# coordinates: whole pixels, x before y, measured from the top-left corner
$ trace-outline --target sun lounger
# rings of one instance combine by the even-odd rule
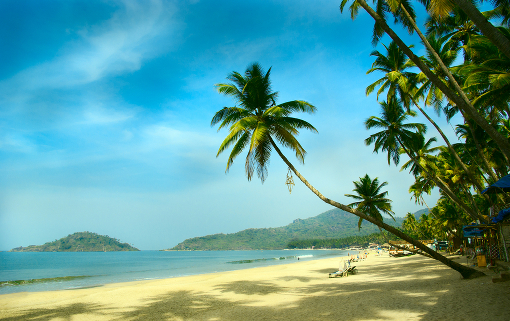
[[[357,271],[356,266],[354,266],[352,267],[348,269],[347,269],[346,273],[349,274],[357,274],[358,270]]]
[[[348,272],[349,268],[347,269],[346,269],[342,271],[338,271],[331,273],[329,273],[329,278],[335,277],[339,277],[348,276]]]

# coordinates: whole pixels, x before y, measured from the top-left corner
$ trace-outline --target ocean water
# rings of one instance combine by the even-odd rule
[[[272,265],[292,263],[301,260],[309,260],[320,259],[335,256],[345,256],[348,251],[334,250],[260,250],[256,251],[145,251],[133,252],[0,252],[0,294],[58,290],[100,286],[105,284],[131,281],[167,278],[235,270]],[[3,281],[30,280],[69,277],[79,277],[69,280],[45,280],[38,282],[14,285],[2,283]]]

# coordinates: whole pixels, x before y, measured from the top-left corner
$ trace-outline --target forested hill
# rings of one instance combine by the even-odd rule
[[[118,240],[108,236],[104,236],[89,232],[78,232],[55,241],[46,243],[42,245],[31,245],[27,247],[20,247],[12,249],[11,252],[76,252],[81,251],[85,252],[106,251],[139,251],[137,248],[133,247],[127,243],[122,243]]]
[[[379,229],[371,223],[364,221],[360,232],[358,229],[358,217],[339,209],[332,209],[317,216],[306,219],[297,219],[292,223],[283,227],[271,228],[248,229],[236,233],[228,234],[217,234],[187,239],[170,250],[242,250],[265,249],[281,249],[286,248],[287,244],[292,240],[315,239],[322,239],[339,238],[358,235],[366,235],[379,232]],[[391,225],[400,227],[404,218],[396,218],[396,222],[389,218],[384,221]]]

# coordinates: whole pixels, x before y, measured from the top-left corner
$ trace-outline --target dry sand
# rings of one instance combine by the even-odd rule
[[[0,320],[221,320],[478,320],[510,320],[510,282],[492,283],[493,272],[485,270],[487,276],[471,280],[461,280],[460,274],[433,260],[419,255],[401,258],[393,258],[371,254],[366,261],[357,262],[358,274],[340,278],[328,278],[328,274],[338,269],[342,258],[334,258],[243,270],[161,280],[113,284],[86,289],[0,295]]]

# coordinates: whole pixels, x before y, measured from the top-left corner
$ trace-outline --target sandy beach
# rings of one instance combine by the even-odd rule
[[[483,268],[488,276],[471,280],[463,280],[458,273],[431,259],[418,255],[400,258],[370,254],[367,260],[355,263],[359,273],[348,277],[328,278],[328,274],[337,270],[343,258],[334,258],[243,270],[168,279],[112,284],[94,288],[45,292],[0,295],[0,320],[492,320],[510,320],[510,282],[493,283],[492,278],[495,274]]]

